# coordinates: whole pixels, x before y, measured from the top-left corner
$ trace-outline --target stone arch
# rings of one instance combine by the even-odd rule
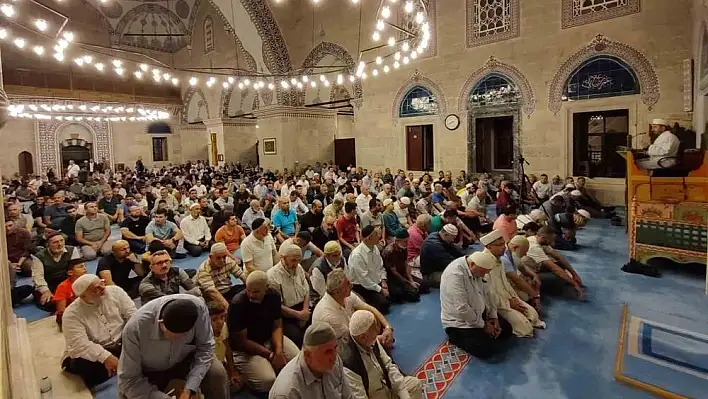
[[[225,118],[229,116],[229,110],[234,90],[237,90],[236,85],[232,85],[227,88],[221,90],[220,109],[219,115]],[[258,66],[253,56],[246,50],[238,37],[234,34],[233,36],[235,40],[237,48],[237,53],[242,53],[246,63],[246,70],[252,72],[258,72]],[[258,98],[259,94],[256,90],[255,97]],[[254,90],[252,87],[248,90]],[[268,89],[263,89],[268,91]]]
[[[434,94],[438,105],[438,110],[437,117],[444,119],[448,112],[447,101],[441,88],[432,80],[422,75],[421,70],[416,69],[413,74],[398,91],[393,100],[392,105],[391,113],[394,126],[397,125],[397,122],[400,117],[399,112],[400,105],[404,97],[408,92],[411,89],[416,86],[422,86]]]
[[[60,144],[57,139],[59,134],[67,127],[71,125],[78,125],[84,128],[92,135],[93,158],[98,161],[106,159],[111,166],[113,161],[112,142],[112,136],[108,122],[104,121],[54,121],[38,121],[36,129],[37,154],[40,154],[38,161],[38,171],[45,172],[49,168],[53,168],[57,173],[61,174],[61,165]]]
[[[195,95],[195,93],[197,97],[197,101],[203,101],[207,117],[201,119],[206,119],[210,118],[211,114],[209,110],[209,105],[205,95],[200,88],[196,87],[190,87],[186,92],[183,99],[183,104],[181,112],[182,123],[186,124],[191,122],[188,121],[189,117],[189,109],[192,101]]]
[[[464,83],[458,98],[458,109],[461,113],[468,109],[469,95],[476,85],[484,79],[491,73],[496,73],[501,74],[516,84],[521,94],[521,107],[528,118],[535,111],[536,101],[535,95],[529,82],[521,71],[512,65],[502,62],[491,56],[484,65],[471,74]]]
[[[323,41],[318,44],[312,49],[303,62],[301,68],[304,74],[311,75],[314,67],[328,55],[343,63],[346,68],[346,74],[353,74],[355,67],[355,61],[349,52],[343,47],[337,43]],[[363,95],[362,85],[360,79],[356,79],[352,86],[352,100],[358,108],[361,106]],[[299,92],[297,97],[299,105],[303,105],[305,101],[305,92]]]
[[[657,74],[647,57],[641,52],[626,44],[610,40],[599,34],[587,45],[578,51],[562,64],[550,82],[548,108],[554,115],[560,111],[562,104],[562,97],[565,84],[572,74],[585,62],[592,57],[600,55],[609,55],[619,58],[632,68],[639,81],[641,101],[651,110],[660,98],[660,92]]]

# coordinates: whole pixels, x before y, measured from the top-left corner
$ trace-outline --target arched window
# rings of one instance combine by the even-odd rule
[[[580,66],[571,76],[566,83],[562,100],[579,100],[608,97],[631,95],[640,93],[639,83],[635,73],[626,63],[618,58],[606,55],[602,55],[590,59]]]
[[[437,113],[438,107],[435,97],[429,90],[421,86],[415,86],[409,90],[401,102],[399,114],[400,117],[409,117],[427,115],[433,115]]]
[[[147,132],[150,134],[170,134],[172,133],[171,128],[168,123],[162,122],[155,122],[150,124],[147,128]]]
[[[207,17],[204,21],[203,29],[204,39],[204,53],[207,54],[215,50],[214,37],[214,32],[213,21],[211,17]]]
[[[498,73],[490,73],[477,83],[470,93],[469,100],[470,108],[477,107],[489,106],[507,104],[514,104],[520,102],[520,94],[518,88],[510,79],[503,75]]]

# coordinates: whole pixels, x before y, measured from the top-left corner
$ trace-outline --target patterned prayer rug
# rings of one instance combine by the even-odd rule
[[[446,341],[437,348],[416,371],[413,375],[422,381],[422,383],[426,399],[437,399],[441,398],[451,385],[455,379],[469,362],[471,358],[469,354]]]

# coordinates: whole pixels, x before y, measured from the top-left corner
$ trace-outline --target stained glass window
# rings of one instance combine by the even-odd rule
[[[433,115],[437,113],[438,109],[437,103],[433,94],[427,89],[421,86],[416,86],[410,89],[401,102],[399,114],[400,117],[408,117],[426,115]]]
[[[516,103],[520,101],[520,95],[517,87],[512,81],[502,74],[496,73],[490,73],[475,86],[470,93],[469,101],[470,107],[475,107]]]
[[[153,161],[168,161],[168,157],[167,138],[165,137],[153,137],[152,139]]]
[[[640,93],[640,88],[636,75],[626,63],[616,57],[606,56],[598,56],[589,60],[579,67],[571,76],[566,85],[563,100],[578,100],[618,96],[631,95]]]

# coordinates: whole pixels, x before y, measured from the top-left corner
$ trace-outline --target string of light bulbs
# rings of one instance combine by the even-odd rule
[[[429,45],[431,37],[430,25],[427,19],[427,11],[422,0],[381,0],[377,11],[375,28],[371,37],[374,42],[380,42],[387,30],[397,30],[403,37],[398,40],[392,32],[385,44],[375,48],[381,54],[370,60],[364,61],[361,55],[355,73],[350,74],[346,68],[310,76],[302,70],[291,75],[276,75],[255,73],[246,75],[211,74],[171,68],[159,67],[118,57],[107,60],[107,55],[84,49],[85,54],[74,54],[80,51],[69,45],[77,39],[72,32],[65,31],[52,47],[54,61],[61,63],[69,59],[79,68],[92,68],[100,74],[112,69],[117,77],[124,78],[131,76],[138,81],[149,80],[157,84],[170,83],[175,86],[180,86],[180,76],[191,75],[186,81],[191,86],[197,86],[202,82],[208,89],[219,83],[223,89],[236,88],[240,90],[304,90],[321,86],[341,85],[367,79],[370,73],[372,77],[377,77],[381,72],[385,74],[408,64],[422,54]],[[36,56],[43,57],[48,53],[47,47],[40,44],[29,43],[25,38],[15,35],[6,27],[0,27],[0,41],[11,42],[20,50],[31,48]],[[414,32],[399,27],[390,21],[396,10],[401,11],[401,15],[411,19]],[[7,18],[14,19],[18,17],[16,9],[10,4],[0,4],[0,13]],[[40,34],[49,28],[48,22],[42,19],[37,19],[31,22]],[[359,0],[350,0],[357,4]]]
[[[25,103],[18,102],[8,105],[9,116],[15,118],[46,120],[86,121],[110,121],[114,122],[127,121],[147,121],[168,120],[171,114],[164,109],[148,107],[137,105],[67,102],[60,103],[45,101]]]

